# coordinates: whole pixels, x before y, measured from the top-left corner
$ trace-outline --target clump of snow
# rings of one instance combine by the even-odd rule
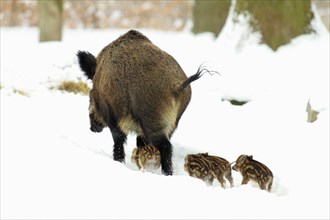
[[[163,176],[160,172],[142,173],[130,160],[132,151],[135,146],[135,135],[129,135],[126,147],[126,164],[121,164],[112,160],[112,140],[109,130],[98,134],[90,132],[88,114],[88,97],[49,89],[49,86],[65,80],[87,80],[79,69],[75,55],[78,50],[86,50],[96,55],[105,46],[128,30],[64,30],[63,42],[38,43],[37,29],[1,28],[1,218],[43,219],[52,218],[90,218],[182,218],[201,219],[211,218],[236,219],[259,218],[309,219],[329,218],[329,33],[319,26],[315,34],[301,36],[274,52],[253,40],[236,50],[239,38],[241,27],[234,28],[228,21],[221,35],[216,40],[210,33],[194,35],[189,32],[175,33],[150,30],[140,30],[162,49],[173,55],[188,75],[194,74],[200,64],[207,62],[208,67],[221,73],[212,76],[207,74],[192,84],[193,95],[191,102],[183,116],[172,138],[174,175],[169,177]],[[235,187],[223,189],[216,181],[212,187],[199,180],[188,176],[183,168],[184,158],[187,154],[201,152],[221,156],[233,163],[240,154],[248,154],[269,167],[274,175],[274,185],[271,193],[259,189],[255,183],[240,186],[242,178],[238,172],[233,172]],[[309,98],[315,107],[322,110],[314,123],[308,123],[305,110]],[[223,100],[224,96],[250,100],[243,106],[234,106]],[[13,92],[14,88],[27,92],[30,96],[23,96]]]

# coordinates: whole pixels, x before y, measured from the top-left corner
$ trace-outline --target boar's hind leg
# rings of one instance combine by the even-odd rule
[[[113,128],[111,126],[110,128],[112,135],[114,143],[113,152],[113,158],[115,161],[124,162],[125,158],[124,146],[127,137],[117,126]]]
[[[136,139],[136,143],[137,147],[143,147],[147,145],[147,143],[144,137],[142,136],[138,136]]]
[[[165,175],[172,175],[173,171],[172,170],[172,146],[169,140],[170,134],[172,134],[175,127],[175,121],[170,117],[164,117],[169,115],[171,116],[174,114],[164,114],[164,108],[160,108],[160,104],[156,110],[154,106],[147,106],[143,105],[144,109],[140,109],[136,115],[142,129],[143,136],[146,140],[148,144],[152,145],[157,148],[160,153],[161,165],[162,173]],[[165,115],[162,120],[160,116]]]
[[[113,139],[114,143],[113,150],[113,158],[115,161],[124,162],[125,158],[124,145],[126,142],[127,136],[119,127],[117,122],[118,120],[114,115],[111,107],[107,105],[102,102],[100,102],[100,112],[107,123],[107,124],[110,129]]]
[[[169,140],[166,136],[164,136],[160,138],[153,138],[151,139],[151,143],[159,150],[161,158],[161,165],[163,174],[168,175],[172,175],[173,171],[172,170],[172,146]]]

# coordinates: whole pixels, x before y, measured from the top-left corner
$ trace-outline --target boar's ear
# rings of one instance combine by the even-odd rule
[[[250,159],[253,159],[253,156],[251,155],[247,157]]]

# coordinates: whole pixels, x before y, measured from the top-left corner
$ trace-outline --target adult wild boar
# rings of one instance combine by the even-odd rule
[[[128,132],[135,132],[137,135],[137,146],[153,145],[159,150],[161,157],[161,162],[162,172],[166,175],[172,175],[172,147],[170,139],[182,115],[189,103],[191,98],[191,90],[190,83],[198,79],[206,69],[201,68],[193,75],[188,78],[176,60],[170,55],[153,44],[146,36],[135,30],[131,30],[103,48],[96,58],[88,52],[80,51],[77,54],[80,67],[87,77],[93,81],[93,87],[89,94],[90,102],[89,108],[90,128],[93,132],[101,132],[104,127],[109,127],[114,141],[113,156],[114,160],[124,162],[125,158],[124,146]]]

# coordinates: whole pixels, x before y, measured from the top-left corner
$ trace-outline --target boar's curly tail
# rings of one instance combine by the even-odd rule
[[[93,79],[94,73],[95,75],[96,65],[96,58],[90,53],[86,51],[78,51],[77,56],[78,57],[79,65],[81,69],[85,74],[88,78],[89,79]]]
[[[197,71],[197,73],[191,76],[185,81],[181,84],[179,88],[179,92],[182,92],[185,88],[188,85],[192,82],[198,79],[206,72],[210,74],[211,75],[216,74],[214,73],[220,74],[217,71],[211,70],[206,69],[206,67],[202,65],[200,65]]]

